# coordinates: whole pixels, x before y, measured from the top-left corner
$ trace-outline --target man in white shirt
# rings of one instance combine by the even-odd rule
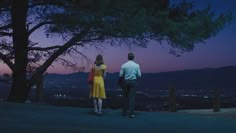
[[[126,116],[129,110],[129,116],[130,118],[134,118],[135,116],[134,112],[135,106],[135,97],[136,93],[137,79],[140,78],[141,78],[141,73],[140,69],[139,64],[138,64],[133,61],[134,59],[134,55],[133,53],[129,53],[128,56],[128,62],[124,63],[121,67],[120,74],[119,72],[120,79],[123,78],[124,80],[124,86],[123,91],[124,99],[123,116]]]

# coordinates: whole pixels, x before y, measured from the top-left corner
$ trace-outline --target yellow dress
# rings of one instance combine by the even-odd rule
[[[93,69],[94,69],[94,76],[93,85],[91,89],[90,90],[90,97],[95,98],[97,98],[106,99],[105,86],[104,87],[103,71],[105,71],[106,67],[106,66],[107,65],[103,64],[99,66],[97,66],[95,65]]]

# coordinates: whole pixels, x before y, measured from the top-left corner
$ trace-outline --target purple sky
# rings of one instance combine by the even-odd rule
[[[108,72],[115,72],[119,71],[122,64],[127,61],[127,53],[132,52],[136,55],[135,60],[138,64],[139,63],[143,72],[162,72],[180,70],[188,69],[207,68],[212,68],[232,65],[236,66],[236,38],[235,40],[236,28],[235,18],[236,10],[236,0],[207,0],[201,1],[195,0],[198,7],[206,7],[208,2],[212,3],[212,9],[215,11],[224,12],[230,10],[233,12],[234,19],[231,24],[226,26],[224,30],[220,31],[221,32],[214,37],[207,40],[205,44],[197,44],[192,52],[183,54],[181,57],[176,57],[170,54],[169,53],[169,46],[164,43],[161,45],[156,42],[151,42],[147,48],[134,48],[130,50],[126,47],[107,47],[103,49],[103,52],[95,50],[94,48],[89,47],[85,49],[81,50],[93,61],[98,53],[104,55],[104,60],[108,67]],[[46,39],[42,33],[35,33],[31,36],[34,40],[48,45],[52,43],[54,44],[61,43],[60,39],[56,38],[50,39]],[[48,68],[48,72],[53,73],[70,73],[75,71],[67,69],[54,62],[53,67]],[[0,63],[0,74],[5,73],[10,71],[4,64]],[[88,67],[86,64],[77,59],[72,60],[76,62],[82,66]]]

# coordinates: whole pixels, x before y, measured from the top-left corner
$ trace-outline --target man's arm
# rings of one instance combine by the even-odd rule
[[[138,64],[137,73],[137,78],[141,78],[141,74],[142,76],[141,71],[139,66]]]
[[[117,82],[117,85],[122,88],[124,87],[124,71],[123,66],[122,64],[121,69],[119,74],[119,78]]]
[[[122,64],[121,69],[119,75],[119,77],[124,77],[124,69]]]

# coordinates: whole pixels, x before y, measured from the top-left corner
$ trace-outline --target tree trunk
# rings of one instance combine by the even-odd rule
[[[26,77],[22,74],[15,72],[13,75],[13,81],[10,93],[9,94],[7,101],[15,102],[19,102],[24,103],[27,99],[30,88],[27,84],[27,82]]]
[[[26,21],[28,9],[28,0],[13,0],[12,3],[11,13],[13,33],[13,47],[15,51],[15,66],[13,72],[13,81],[10,93],[7,100],[9,101],[18,102],[25,102],[27,98],[30,88],[27,84],[26,69],[28,61],[28,53],[27,49],[28,45],[28,35],[26,27]]]

